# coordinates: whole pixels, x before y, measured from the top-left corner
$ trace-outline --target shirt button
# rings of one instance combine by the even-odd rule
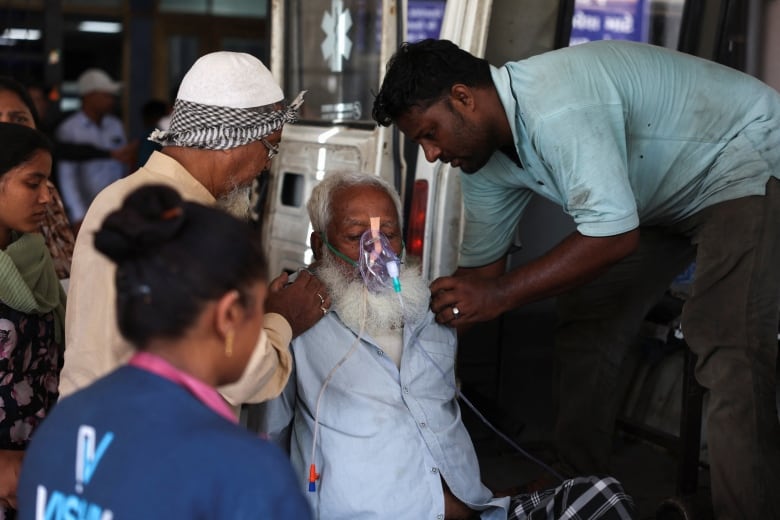
[[[435,474],[436,473],[438,473],[438,468],[434,467],[432,467],[431,470],[431,472]]]
[[[377,349],[377,354],[380,356],[384,355],[384,353],[381,349]]]
[[[420,422],[419,424],[421,428],[425,428],[426,427],[426,423],[424,422]]]
[[[443,520],[444,516],[443,514],[438,514],[437,516],[437,520]]]
[[[410,393],[409,392],[409,390],[407,386],[404,386],[403,388],[403,392],[406,394]]]

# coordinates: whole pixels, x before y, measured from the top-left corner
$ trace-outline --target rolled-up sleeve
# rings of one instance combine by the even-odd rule
[[[265,315],[264,328],[241,378],[237,382],[218,388],[219,392],[231,405],[236,406],[245,403],[259,403],[276,397],[281,393],[285,386],[292,370],[292,357],[289,349],[289,345],[292,338],[292,329],[286,319],[277,313],[269,313]]]

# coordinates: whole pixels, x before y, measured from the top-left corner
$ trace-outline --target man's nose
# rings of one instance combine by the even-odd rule
[[[427,162],[435,162],[441,155],[441,150],[436,146],[429,144],[423,144],[422,146]]]

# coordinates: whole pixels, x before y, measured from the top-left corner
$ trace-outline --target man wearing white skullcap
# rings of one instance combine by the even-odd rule
[[[111,185],[100,193],[88,210],[75,246],[66,314],[66,354],[59,387],[61,395],[66,395],[92,382],[128,359],[133,350],[119,334],[115,314],[114,266],[94,249],[93,236],[107,214],[119,207],[127,194],[145,184],[164,184],[172,186],[187,200],[220,206],[232,212],[247,216],[252,181],[268,169],[271,157],[277,153],[284,124],[295,120],[303,92],[287,105],[281,89],[262,62],[248,53],[216,52],[201,57],[183,78],[174,106],[169,129],[153,131],[150,139],[163,145],[161,152],[154,152],[145,165],[131,175]],[[259,402],[275,396],[281,391],[291,371],[290,340],[313,325],[328,309],[330,301],[322,282],[303,271],[290,285],[285,273],[271,283],[266,304],[264,327],[244,376],[237,382],[219,391],[233,405],[249,402]],[[219,255],[220,251],[203,251],[203,254]]]

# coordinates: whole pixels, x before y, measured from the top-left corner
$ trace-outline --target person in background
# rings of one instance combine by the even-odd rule
[[[713,507],[718,518],[780,518],[780,425],[777,407],[777,327],[780,287],[780,93],[755,78],[716,63],[653,45],[621,41],[599,41],[553,51],[496,67],[443,39],[404,44],[391,60],[373,107],[373,117],[380,125],[393,125],[421,146],[428,161],[442,160],[459,169],[466,219],[457,272],[433,281],[431,306],[439,322],[462,328],[540,299],[557,296],[558,323],[555,340],[558,381],[555,439],[560,462],[578,472],[608,472],[615,422],[622,398],[617,385],[628,349],[634,344],[642,321],[677,276],[695,259],[697,270],[680,319],[686,343],[697,356],[696,379],[710,392],[706,420]],[[578,228],[540,258],[507,271],[506,257],[519,219],[534,193],[556,202],[574,219]]]
[[[51,192],[51,200],[46,206],[46,214],[41,223],[40,229],[53,261],[58,277],[62,280],[67,280],[70,275],[70,269],[75,239],[60,196],[58,191],[49,178],[47,183]],[[38,128],[39,119],[35,104],[22,84],[10,77],[0,76],[0,122],[20,124],[32,128]]]
[[[115,266],[95,250],[92,238],[107,214],[115,210],[123,199],[138,187],[149,184],[165,184],[175,189],[187,200],[232,210],[243,218],[249,213],[251,184],[257,176],[268,169],[271,159],[278,149],[284,124],[295,120],[299,103],[285,104],[282,90],[260,60],[246,53],[216,52],[200,57],[187,73],[180,86],[170,128],[153,134],[153,138],[163,145],[162,151],[153,153],[143,168],[111,185],[101,192],[90,207],[76,242],[70,286],[66,328],[68,351],[61,378],[60,393],[67,395],[111,371],[132,356],[132,347],[120,335],[116,325],[113,281]],[[288,342],[319,320],[329,306],[329,297],[321,282],[307,273],[302,273],[289,285],[286,273],[278,277],[270,284],[263,331],[244,376],[237,382],[219,390],[232,405],[259,402],[279,394],[292,370]],[[223,251],[204,248],[196,254],[220,256]]]
[[[102,70],[93,68],[85,71],[78,78],[78,88],[82,103],[80,109],[60,123],[55,132],[56,140],[66,143],[89,144],[102,149],[116,150],[125,146],[127,142],[122,122],[113,113],[121,84],[114,81]],[[77,233],[88,207],[100,191],[110,184],[126,175],[128,169],[120,162],[113,159],[95,159],[78,162],[59,158],[57,169],[57,178],[68,215]]]
[[[1,122],[0,127],[0,198],[0,518],[11,517],[10,510],[15,507],[17,479],[24,452],[34,431],[56,402],[59,373],[63,363],[65,296],[43,238],[38,232],[51,200],[51,192],[47,183],[51,170],[51,143],[42,133],[27,125]]]
[[[393,188],[379,177],[362,173],[331,172],[314,188],[307,206],[313,229],[311,241],[316,261],[312,268],[326,285],[333,301],[333,311],[292,343],[295,370],[280,398],[262,404],[261,431],[290,452],[301,490],[309,482],[308,498],[317,518],[423,518],[504,520],[508,518],[553,520],[566,511],[573,518],[630,519],[634,509],[633,502],[612,477],[571,479],[541,493],[499,498],[481,483],[477,454],[461,417],[455,374],[457,341],[454,329],[436,323],[428,307],[430,292],[416,265],[401,264],[402,241],[401,200]],[[390,263],[395,262],[397,286],[392,280]]]
[[[307,520],[311,511],[297,486],[288,460],[276,447],[242,429],[215,388],[237,381],[245,370],[262,329],[266,291],[266,266],[259,237],[247,224],[218,209],[184,201],[174,189],[163,185],[147,185],[130,194],[118,210],[108,215],[94,237],[95,247],[116,264],[116,315],[121,333],[137,350],[127,364],[61,401],[38,431],[24,460],[19,487],[19,517],[37,520],[43,510],[49,518],[66,518],[77,508],[83,518],[122,518],[165,519],[182,518]]]
[[[38,114],[38,123],[37,128],[49,137],[54,143],[54,152],[55,166],[52,171],[56,174],[56,162],[58,158],[77,162],[95,159],[114,159],[123,163],[129,167],[133,167],[135,158],[139,144],[137,140],[132,140],[122,147],[113,149],[105,149],[96,147],[90,144],[79,144],[57,141],[55,137],[57,127],[69,114],[60,112],[55,100],[51,100],[51,90],[41,83],[36,81],[25,81],[24,84]]]

